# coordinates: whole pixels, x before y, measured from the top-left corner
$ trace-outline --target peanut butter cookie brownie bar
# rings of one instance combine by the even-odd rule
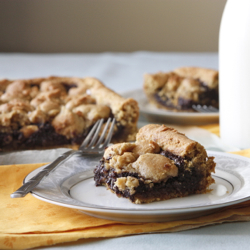
[[[94,171],[94,179],[97,186],[104,185],[119,197],[127,198],[132,202],[137,204],[165,200],[172,198],[187,196],[193,194],[202,194],[210,191],[209,187],[214,181],[211,175],[215,168],[214,157],[208,157],[206,150],[199,143],[188,138],[183,134],[172,128],[167,127],[164,125],[150,124],[141,128],[138,132],[135,143],[121,143],[115,144],[107,148],[101,161]]]
[[[151,103],[157,107],[163,109],[177,111],[195,111],[192,109],[192,105],[210,105],[218,108],[219,104],[218,85],[218,71],[210,69],[201,68],[197,67],[183,67],[175,70],[171,72],[165,73],[161,72],[154,74],[146,74],[144,77],[144,91],[150,103]]]
[[[100,118],[108,119],[110,117],[116,117],[116,126],[113,138],[114,142],[134,140],[137,130],[137,122],[139,114],[138,103],[132,99],[126,99],[109,89],[97,79],[93,78],[49,77],[24,80],[0,80],[0,150],[4,151],[11,150],[42,148],[77,145],[81,143],[89,129]]]

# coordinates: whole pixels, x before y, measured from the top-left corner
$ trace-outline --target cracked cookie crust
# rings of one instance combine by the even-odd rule
[[[116,117],[116,122],[113,142],[130,141],[135,139],[139,110],[137,102],[133,99],[126,99],[109,89],[102,83],[98,80],[94,78],[52,77],[47,78],[41,78],[11,81],[6,79],[0,81],[0,151],[6,151],[23,149],[48,148],[62,146],[72,147],[80,144],[93,124],[99,119],[103,118],[106,120],[110,117]]]
[[[144,77],[144,83],[143,85],[144,91],[150,103],[158,108],[175,111],[195,111],[192,109],[192,105],[210,105],[219,108],[218,79],[218,71],[210,69],[201,68],[195,67],[183,67],[175,70],[171,72],[165,73],[161,72],[154,74],[146,74]]]
[[[214,181],[211,175],[215,168],[214,157],[208,157],[205,148],[197,142],[190,139],[181,133],[172,128],[167,127],[164,125],[150,124],[141,128],[137,134],[135,143],[120,143],[112,145],[105,150],[104,155],[98,166],[94,169],[94,178],[96,186],[105,186],[119,197],[123,197],[128,199],[132,202],[138,204],[164,200],[196,194],[206,193],[210,191],[209,187]]]

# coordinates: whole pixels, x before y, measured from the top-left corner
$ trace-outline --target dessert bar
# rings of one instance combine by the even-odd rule
[[[136,137],[136,141],[132,143],[120,143],[112,145],[106,149],[104,155],[99,164],[94,171],[94,178],[96,186],[105,186],[119,197],[123,197],[128,199],[132,202],[138,204],[164,200],[196,194],[202,194],[210,191],[209,187],[214,181],[211,175],[215,168],[214,157],[208,157],[207,152],[201,144],[188,138],[174,129],[164,125],[150,124],[141,128]]]
[[[144,91],[150,103],[158,108],[175,111],[189,111],[194,112],[191,105],[203,105],[212,106],[217,108],[219,107],[218,80],[218,71],[210,69],[201,68],[195,67],[183,67],[167,73],[160,72],[155,74],[146,74],[144,77],[144,86],[143,84]]]
[[[9,80],[5,79],[0,81],[0,150],[4,151],[24,149],[45,148],[78,145],[82,142],[89,130],[97,120],[102,118],[106,120],[111,117],[116,119],[115,131],[113,138],[113,142],[130,141],[134,140],[137,130],[137,122],[139,114],[139,110],[137,102],[133,99],[126,99],[109,89],[102,83],[98,80],[94,78],[52,77],[21,80]]]

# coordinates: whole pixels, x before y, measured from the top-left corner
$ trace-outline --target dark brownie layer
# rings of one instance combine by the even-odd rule
[[[200,82],[200,86],[204,89],[204,92],[200,94],[198,103],[190,99],[186,99],[181,97],[178,98],[178,105],[176,106],[171,102],[173,101],[165,96],[162,97],[157,94],[154,95],[155,100],[162,105],[168,108],[182,110],[192,110],[192,105],[205,105],[209,106],[210,105],[218,108],[218,99],[219,99],[218,95],[218,91],[214,90],[216,89],[211,89],[207,87],[204,83]]]
[[[173,154],[167,151],[162,151],[160,154],[173,160],[178,168],[178,176],[170,178],[165,182],[154,183],[153,189],[150,184],[145,184],[145,179],[141,177],[136,173],[123,172],[118,174],[114,169],[106,170],[104,164],[104,160],[101,160],[99,165],[95,168],[94,173],[95,174],[94,178],[96,186],[107,185],[117,196],[122,197],[129,198],[133,202],[137,199],[148,201],[146,200],[156,197],[160,197],[165,199],[169,199],[175,197],[181,197],[196,193],[199,189],[203,190],[207,188],[200,185],[200,183],[204,176],[200,171],[195,168],[186,168],[186,159],[179,156]],[[123,192],[119,191],[119,190],[115,185],[117,178],[124,177],[128,176],[134,177],[139,179],[139,186],[135,188],[135,193],[131,195],[128,189]]]
[[[88,133],[93,126],[93,125],[86,130],[80,135],[73,137],[75,138],[68,139],[63,135],[58,134],[50,123],[43,124],[31,124],[38,126],[38,131],[35,132],[26,139],[23,134],[20,130],[15,130],[11,133],[0,133],[0,148],[9,149],[13,150],[20,149],[34,148],[51,147],[61,145],[77,145],[81,144],[86,137]],[[120,124],[117,124],[117,130],[113,137],[118,137],[123,128]]]
[[[43,124],[33,124],[38,126],[38,131],[35,132],[27,138],[24,137],[23,133],[17,130],[15,130],[11,133],[0,133],[0,148],[21,149],[22,149],[34,147],[42,147],[47,146],[62,145],[73,144],[81,142],[84,137],[86,137],[86,133],[73,139],[68,139],[64,136],[56,133],[54,128],[51,124],[47,123]]]

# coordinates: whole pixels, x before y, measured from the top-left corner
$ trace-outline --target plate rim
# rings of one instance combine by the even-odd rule
[[[185,213],[199,211],[213,210],[214,209],[228,206],[240,203],[246,201],[250,199],[250,195],[240,199],[212,205],[200,206],[196,207],[174,208],[169,209],[165,208],[156,209],[152,210],[153,209],[130,209],[132,208],[124,209],[119,208],[105,207],[106,206],[100,207],[82,206],[65,203],[44,197],[36,193],[35,190],[30,193],[35,197],[46,202],[47,202],[61,206],[78,209],[83,211],[90,212],[102,212],[111,214],[118,214],[125,213],[129,215],[136,215],[139,213],[143,215],[162,215],[177,214],[185,212]],[[221,152],[207,151],[209,155],[215,154],[229,156],[233,158],[238,158],[248,162],[250,165],[250,159],[246,157],[238,155]],[[24,178],[23,182],[29,179],[29,176],[36,171],[46,166],[46,165],[32,171]],[[82,174],[82,173],[91,170],[86,170],[77,174]],[[242,180],[245,181],[244,177],[240,176],[244,179]],[[78,183],[74,183],[75,186]],[[70,178],[73,176],[69,177]]]

